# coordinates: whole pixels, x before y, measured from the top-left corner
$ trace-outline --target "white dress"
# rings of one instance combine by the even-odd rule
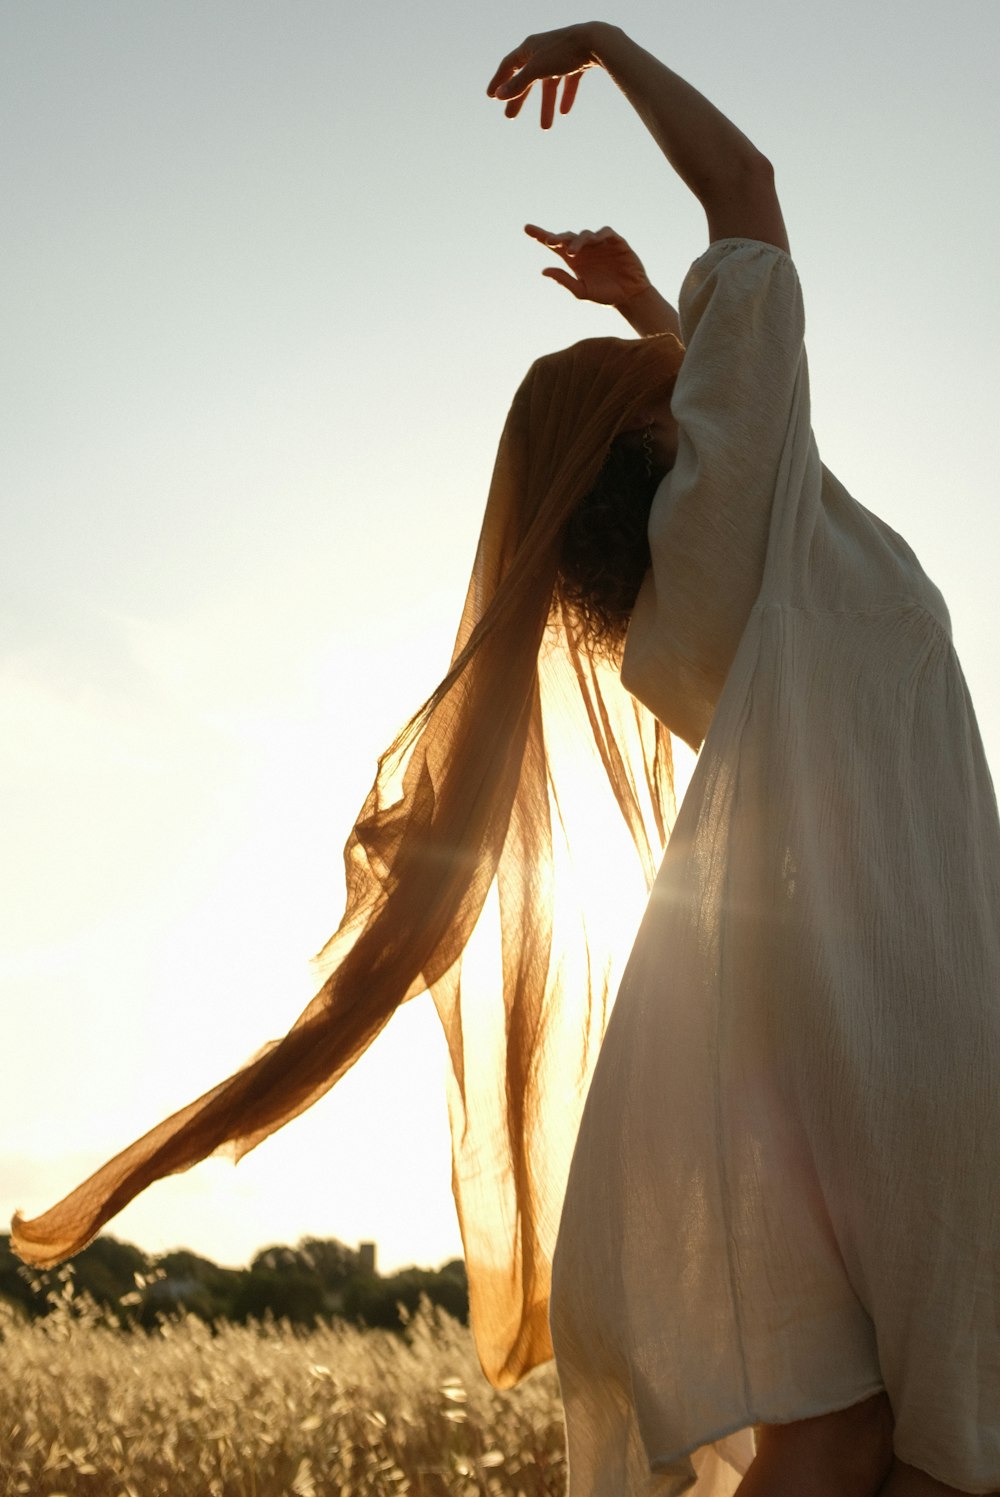
[[[851,498],[821,464],[811,433],[800,289],[791,259],[767,244],[719,241],[693,266],[680,295],[686,354],[673,402],[682,437],[676,465],[657,492],[649,530],[653,564],[636,605],[621,678],[674,731],[703,746],[611,1016],[581,1122],[555,1251],[550,1319],[567,1423],[571,1497],[671,1497],[692,1488],[698,1497],[731,1494],[752,1454],[752,1424],[792,1421],[845,1407],[886,1388],[896,1417],[896,1455],[958,1489],[981,1493],[1000,1486],[1000,844],[994,793],[941,597],[903,540]]]

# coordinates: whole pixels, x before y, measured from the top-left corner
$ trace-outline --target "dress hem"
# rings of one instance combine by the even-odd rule
[[[650,1472],[654,1474],[666,1474],[680,1462],[689,1458],[699,1450],[715,1444],[747,1429],[755,1430],[762,1425],[778,1425],[794,1423],[843,1411],[876,1395],[887,1391],[882,1381],[867,1385],[865,1390],[843,1399],[839,1398],[807,1412],[800,1412],[783,1418],[763,1416],[749,1417],[744,1416],[736,1422],[728,1423],[709,1435],[683,1447],[671,1456],[651,1459],[649,1465]]]
[[[781,1418],[761,1416],[726,1424],[713,1433],[678,1451],[670,1457],[659,1457],[649,1462],[650,1474],[666,1475],[698,1451],[749,1429],[755,1430],[762,1425],[777,1425],[788,1424],[843,1411],[880,1393],[887,1392],[884,1384],[880,1381],[869,1385],[867,1389],[845,1399],[838,1399],[806,1412],[797,1412],[794,1416]],[[1000,1482],[992,1481],[984,1486],[967,1487],[955,1485],[954,1473],[946,1473],[925,1463],[916,1453],[908,1454],[897,1449],[894,1444],[893,1454],[895,1458],[919,1471],[933,1480],[954,1488],[968,1497],[992,1497],[1000,1488]]]

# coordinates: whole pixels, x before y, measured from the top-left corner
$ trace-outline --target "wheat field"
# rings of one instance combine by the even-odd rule
[[[503,1394],[489,1386],[479,1367],[468,1330],[425,1301],[400,1336],[338,1323],[297,1334],[285,1323],[211,1328],[193,1316],[162,1321],[152,1332],[110,1326],[94,1305],[73,1297],[71,1282],[65,1282],[45,1318],[31,1323],[0,1301],[3,1378],[0,1387],[0,1497],[370,1497],[444,1497],[560,1497],[565,1489],[564,1437],[557,1381],[551,1364],[532,1373],[519,1388]]]

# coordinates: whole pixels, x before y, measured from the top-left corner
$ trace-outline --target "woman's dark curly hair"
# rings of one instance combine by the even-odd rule
[[[650,460],[640,432],[627,432],[614,439],[594,485],[570,516],[563,533],[554,601],[566,609],[579,644],[592,653],[619,662],[630,618],[641,583],[650,564],[647,528],[653,497],[665,470]]]

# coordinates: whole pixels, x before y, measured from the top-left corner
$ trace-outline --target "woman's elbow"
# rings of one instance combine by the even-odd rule
[[[728,238],[746,238],[774,245],[787,253],[789,244],[776,186],[774,169],[770,160],[755,148],[749,147],[725,178],[713,183],[709,194],[704,200],[711,241]]]

